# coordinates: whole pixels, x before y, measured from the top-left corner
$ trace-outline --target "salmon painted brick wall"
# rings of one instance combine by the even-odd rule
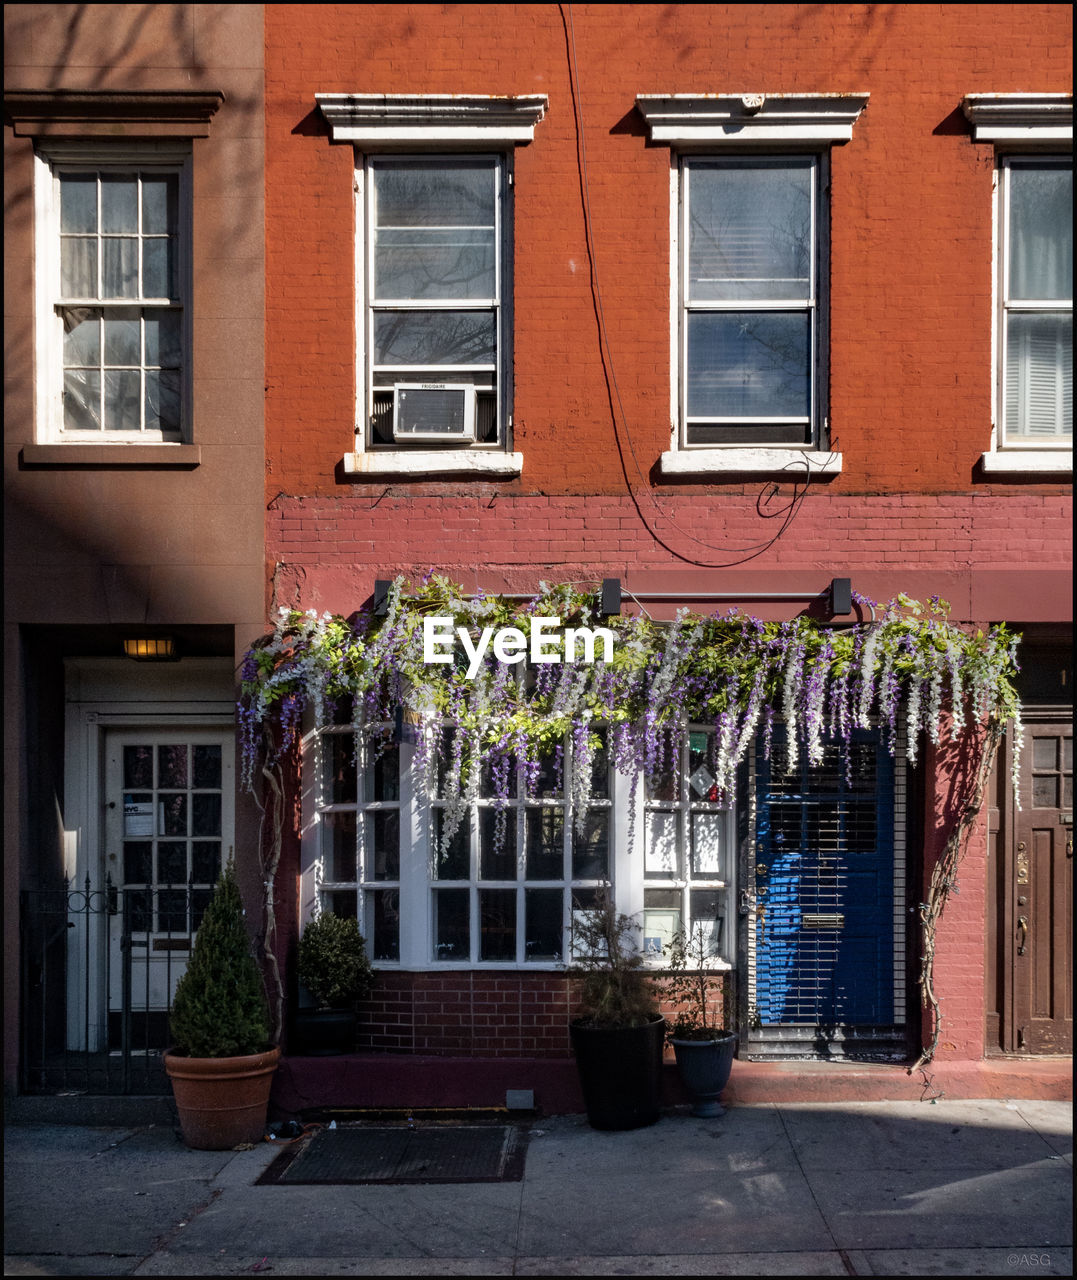
[[[1070,89],[1070,10],[1062,5],[283,5],[267,6],[267,495],[341,492],[334,469],[350,446],[356,399],[352,148],[330,142],[314,101],[316,92],[545,93],[550,107],[531,144],[516,148],[515,237],[515,445],[526,456],[523,477],[499,487],[504,492],[624,493],[625,483],[599,343],[584,229],[569,59],[577,63],[596,262],[618,395],[643,479],[628,459],[633,484],[642,485],[670,437],[669,147],[649,144],[634,104],[639,92],[870,91],[870,101],[848,144],[832,148],[830,323],[830,422],[846,466],[829,491],[857,493],[967,490],[991,431],[992,207],[993,147],[972,142],[959,106],[966,93]],[[571,41],[562,11],[572,10]]]

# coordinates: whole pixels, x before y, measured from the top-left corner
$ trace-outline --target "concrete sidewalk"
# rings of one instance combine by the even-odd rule
[[[254,1184],[281,1148],[267,1144],[246,1152],[205,1153],[186,1150],[167,1124],[105,1129],[26,1123],[6,1130],[5,1275],[579,1275],[1072,1275],[1071,1105],[1048,1101],[942,1101],[937,1103],[889,1102],[738,1104],[710,1122],[672,1111],[652,1128],[619,1134],[596,1133],[581,1116],[548,1118],[534,1122],[523,1181],[458,1185],[327,1186]]]

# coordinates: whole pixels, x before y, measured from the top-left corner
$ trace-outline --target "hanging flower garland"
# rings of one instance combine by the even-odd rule
[[[736,611],[708,618],[681,611],[670,625],[641,616],[598,618],[595,594],[565,585],[545,585],[526,603],[495,596],[470,597],[444,577],[433,575],[413,589],[402,577],[391,584],[384,616],[361,612],[350,618],[282,609],[275,631],[248,651],[242,670],[241,726],[247,784],[262,752],[274,758],[292,748],[305,715],[318,727],[345,719],[358,724],[392,722],[401,708],[419,743],[420,783],[432,791],[436,774],[448,812],[442,835],[449,838],[488,769],[500,799],[507,799],[511,769],[520,764],[532,789],[543,761],[570,767],[570,793],[581,814],[590,795],[591,764],[604,724],[614,761],[635,783],[658,772],[689,725],[714,726],[711,766],[720,800],[732,803],[738,767],[763,721],[767,749],[775,720],[786,724],[784,767],[793,770],[803,752],[812,766],[821,763],[825,738],[847,743],[854,730],[880,722],[892,754],[903,728],[906,756],[915,763],[922,736],[933,742],[991,722],[1020,724],[1014,683],[1016,638],[1002,626],[970,633],[950,623],[946,604],[934,598],[926,606],[901,595],[870,622],[834,629],[804,617],[767,624]],[[436,615],[477,639],[483,628],[517,628],[529,642],[535,619],[558,618],[562,626],[609,627],[615,638],[611,660],[511,664],[488,653],[478,662],[457,645],[451,662],[425,661],[423,622]],[[446,727],[451,731],[447,760],[437,769]]]

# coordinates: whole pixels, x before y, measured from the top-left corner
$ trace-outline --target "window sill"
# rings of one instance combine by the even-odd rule
[[[841,474],[843,456],[837,452],[758,447],[731,447],[688,449],[663,452],[660,459],[660,473],[664,476],[687,476],[721,474],[733,474],[798,478],[808,471],[813,478]]]
[[[343,462],[344,474],[354,476],[400,476],[417,478],[444,475],[470,475],[478,477],[511,477],[521,475],[524,456],[520,453],[506,453],[498,451],[417,450],[413,452],[367,452],[345,454]]]
[[[109,468],[128,467],[193,469],[201,464],[201,447],[197,445],[160,443],[145,444],[103,443],[99,444],[43,444],[25,445],[20,452],[20,463],[24,467],[91,468]]]
[[[1042,473],[1063,476],[1072,476],[1072,453],[1066,450],[1054,451],[1022,450],[987,452],[982,455],[981,462],[983,472],[988,475],[1025,474]]]

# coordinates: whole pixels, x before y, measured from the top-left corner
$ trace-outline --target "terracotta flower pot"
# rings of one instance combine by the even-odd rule
[[[275,1047],[259,1054],[226,1058],[193,1058],[170,1052],[164,1054],[164,1064],[172,1085],[185,1143],[194,1149],[227,1150],[241,1144],[260,1142],[264,1136],[267,1111],[272,1079],[280,1057],[280,1047]]]

